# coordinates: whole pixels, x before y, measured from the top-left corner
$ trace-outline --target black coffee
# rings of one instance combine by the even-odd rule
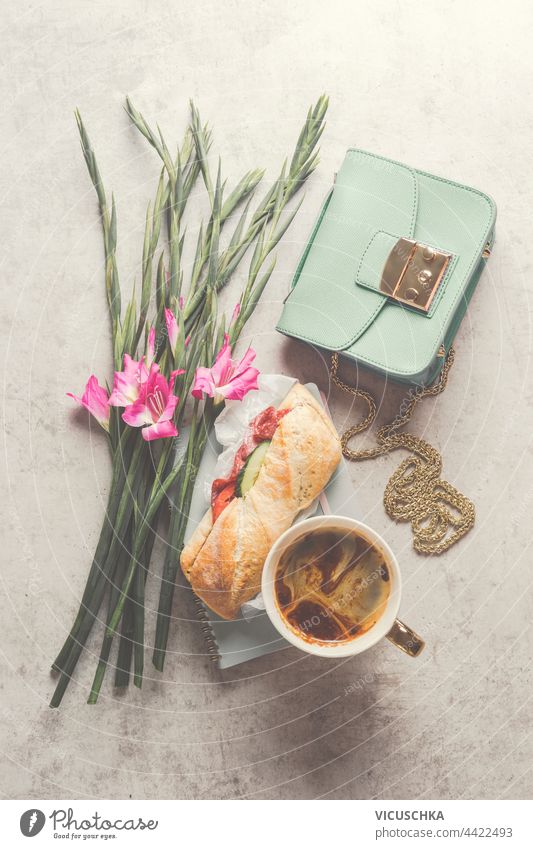
[[[277,567],[275,581],[275,596],[280,613],[294,632],[308,642],[327,643],[341,643],[357,638],[372,628],[385,611],[390,593],[390,574],[386,560],[381,550],[360,533],[340,528],[313,530],[289,545],[282,555]]]

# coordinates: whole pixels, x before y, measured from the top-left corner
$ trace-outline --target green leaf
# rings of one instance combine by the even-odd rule
[[[104,241],[105,261],[105,280],[106,292],[113,334],[113,347],[115,352],[120,345],[116,345],[116,336],[120,331],[121,302],[119,281],[115,255],[117,240],[117,218],[114,197],[112,197],[112,209],[110,214],[108,209],[106,195],[94,153],[85,127],[78,109],[75,114],[80,137],[81,146],[90,177],[97,195],[101,217]]]
[[[290,226],[297,214],[304,200],[303,196],[294,209],[286,217],[280,224],[270,239],[268,245],[268,253],[276,246]]]
[[[220,230],[220,221],[222,202],[221,164],[219,159],[215,193],[214,192],[212,215],[210,225],[210,235],[209,258],[206,282],[208,291],[214,291],[216,282],[219,258],[218,254]]]
[[[214,196],[208,161],[208,151],[210,143],[210,133],[208,136],[208,130],[207,125],[202,126],[199,113],[191,99],[190,103],[191,117],[191,130],[193,137],[198,161],[207,191],[213,205]]]
[[[235,209],[254,192],[258,184],[261,180],[264,174],[263,170],[256,169],[245,174],[227,198],[221,210],[221,221],[224,221],[231,216]]]
[[[158,134],[156,135],[142,115],[133,105],[129,95],[126,99],[126,111],[136,127],[150,143],[158,153],[164,164],[170,179],[173,182],[175,178],[175,172],[174,165],[161,131],[157,125]]]
[[[165,303],[165,275],[164,252],[161,252],[156,273],[156,302],[158,313],[160,313],[164,307]]]
[[[122,346],[121,355],[128,353],[133,356],[136,352],[133,348],[136,323],[136,313],[137,311],[135,293],[131,299],[127,306],[124,321],[122,325]]]

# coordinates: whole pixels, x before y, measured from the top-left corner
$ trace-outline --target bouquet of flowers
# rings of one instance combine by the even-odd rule
[[[81,397],[70,396],[92,414],[107,435],[111,454],[112,477],[104,521],[78,611],[70,631],[51,668],[60,675],[50,705],[58,707],[107,595],[107,610],[100,654],[88,702],[97,701],[115,637],[119,641],[114,686],[128,686],[132,668],[134,685],[142,685],[145,649],[145,589],[160,510],[168,497],[172,506],[163,566],[152,664],[161,671],[164,665],[175,583],[195,478],[211,427],[227,399],[242,399],[249,390],[256,388],[258,371],[251,365],[256,354],[250,347],[238,361],[233,350],[275,267],[274,249],[287,230],[302,203],[287,207],[318,163],[317,144],[324,127],[327,99],[324,95],[308,113],[289,164],[284,163],[278,178],[253,210],[251,204],[264,172],[248,171],[231,191],[227,191],[219,160],[216,176],[211,171],[208,156],[212,141],[211,132],[192,103],[190,122],[177,152],[172,155],[159,128],[155,131],[127,98],[125,111],[163,162],[153,204],[148,205],[142,253],[142,279],[139,302],[134,294],[123,309],[116,258],[117,216],[114,196],[109,204],[94,153],[80,114],[76,113],[84,158],[98,198],[105,253],[105,284],[111,325],[114,375],[112,386],[104,386],[92,374]],[[198,227],[194,260],[187,282],[182,265],[187,203],[200,178],[209,198],[210,218]],[[218,305],[218,295],[244,260],[249,262],[245,284],[228,324]],[[182,445],[180,430],[188,424],[188,436]]]

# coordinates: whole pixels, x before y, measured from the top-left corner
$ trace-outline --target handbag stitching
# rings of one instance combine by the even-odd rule
[[[394,239],[398,239],[398,236],[387,231],[381,230],[377,230],[374,234],[367,245],[362,255],[357,269],[355,281],[357,285],[361,285],[374,291],[380,293],[378,290],[364,283],[359,281],[364,260],[369,250],[373,243],[380,234],[383,234],[389,236]],[[387,297],[385,294],[381,293],[383,298]]]
[[[412,169],[404,164],[394,160],[356,148],[348,148],[348,152],[356,152],[368,157],[391,163],[402,168],[406,168],[416,174],[422,175],[434,180],[445,183],[455,188],[467,191],[477,195],[485,201],[489,206],[492,214],[495,210],[495,205],[493,200],[486,194],[472,187],[464,185],[448,179],[434,175],[428,172],[422,171],[418,169]]]

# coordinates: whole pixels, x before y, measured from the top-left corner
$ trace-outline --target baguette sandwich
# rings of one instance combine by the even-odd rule
[[[213,481],[210,507],[182,551],[181,567],[196,594],[213,610],[226,620],[236,618],[243,603],[255,597],[260,590],[262,569],[267,555],[274,542],[293,522],[299,512],[309,506],[327,484],[341,457],[340,441],[332,423],[322,407],[302,384],[296,383],[278,408],[268,407],[249,424],[247,433],[236,455],[230,476]]]

